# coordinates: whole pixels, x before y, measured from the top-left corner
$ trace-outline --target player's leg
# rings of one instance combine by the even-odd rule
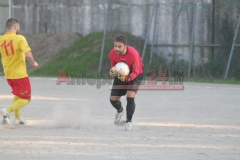
[[[121,96],[110,96],[110,102],[115,109],[119,112],[123,111],[122,110],[121,100],[120,102],[120,100]]]
[[[135,107],[136,107],[134,99],[136,94],[136,92],[132,91],[127,91],[126,96],[127,100],[126,113],[126,119],[125,130],[130,131],[128,130],[132,130],[132,118],[135,111]]]
[[[8,80],[9,85],[12,87],[12,92],[15,96],[13,100],[13,101],[12,105],[6,108],[3,108],[1,111],[1,115],[2,113],[3,117],[6,117],[5,120],[6,123],[10,123],[9,119],[10,118],[6,116],[13,112],[15,112],[15,118],[18,120],[22,119],[21,118],[20,113],[20,109],[27,105],[28,104],[31,97],[31,88],[30,83],[28,77],[25,78],[13,80]]]
[[[132,118],[135,111],[136,105],[134,100],[137,92],[143,78],[143,75],[142,74],[140,75],[134,80],[129,84],[129,89],[127,91],[126,96],[127,100],[126,113],[127,111],[126,116],[127,118],[126,119],[125,130],[132,130]],[[135,86],[135,87],[133,88],[131,88],[132,85]],[[138,86],[137,88],[136,86]]]
[[[18,110],[15,110],[14,114],[15,112],[15,119],[19,119],[20,117],[20,109],[16,109]],[[18,96],[14,95],[13,102],[13,104],[16,100],[20,99]]]
[[[9,124],[10,122],[9,117],[10,113],[14,111],[15,113],[15,117],[17,120],[21,120],[20,111],[20,109],[27,105],[29,102],[29,100],[25,99],[23,99],[19,98],[15,100],[12,104],[12,105],[6,108],[3,108],[1,111],[1,113],[4,119],[4,122],[2,123]]]
[[[122,116],[124,112],[124,108],[123,108],[120,100],[121,96],[110,96],[110,102],[112,105],[117,111],[116,115],[115,113],[114,123],[117,124],[121,121],[121,116]]]
[[[15,119],[14,123],[17,124],[25,125],[24,124],[26,123],[22,120],[20,112],[20,109],[24,107],[30,102],[31,98],[31,87],[30,82],[28,77],[24,78],[23,78],[20,83],[22,87],[21,90],[25,90],[25,92],[26,93],[22,94],[20,92],[21,96],[19,99],[28,100],[26,104],[22,104],[25,106],[23,106],[19,109],[16,109],[15,112]]]
[[[16,102],[15,101],[19,99],[19,97],[15,95],[14,96],[12,103]]]
[[[22,99],[20,98],[16,100],[12,105],[7,108],[7,112],[9,113],[13,111],[14,111],[15,115],[15,118],[14,123],[17,124],[24,125],[25,123],[22,119],[20,113],[20,109],[26,106],[29,102],[30,101],[26,99]]]
[[[3,124],[9,124],[10,122],[10,113],[8,113],[6,108],[2,108],[4,109],[1,109],[1,114],[3,117]],[[10,88],[13,88],[13,84],[11,80],[7,80],[9,85],[12,87]],[[19,98],[16,96],[14,96],[12,102],[13,103]]]
[[[15,115],[15,122],[13,123],[18,124],[25,124],[23,120],[21,119],[20,110],[21,109],[18,109],[14,111]],[[13,104],[16,100],[21,99],[17,96],[14,96],[13,100]]]
[[[14,123],[17,124],[23,125],[26,123],[22,120],[20,112],[20,109],[16,109],[14,112],[15,114],[15,118]],[[17,100],[21,98],[18,98],[20,97],[14,96],[15,101],[14,99],[13,103]],[[22,109],[24,107],[23,105]],[[28,104],[30,101],[29,99],[29,101]]]
[[[110,102],[112,105],[117,111],[116,115],[115,113],[114,123],[116,124],[120,122],[121,121],[121,117],[124,111],[124,108],[123,108],[120,100],[121,96],[125,95],[126,93],[126,89],[114,89],[114,85],[115,86],[119,84],[118,81],[119,80],[115,77],[113,85],[113,89],[111,91]]]
[[[17,109],[14,111],[15,115],[15,119],[20,121],[21,120],[20,109]],[[16,100],[21,99],[19,97],[15,95],[13,99],[13,104]],[[29,99],[29,101],[30,101],[30,100]]]
[[[134,113],[135,109],[135,105],[136,107],[134,100],[136,93],[133,91],[127,91],[126,97],[127,99],[127,107],[126,105],[127,116],[126,123],[129,122],[131,122],[132,121],[132,117]]]
[[[18,110],[19,110],[25,106],[29,103],[29,100],[27,99],[23,99],[19,98],[18,100],[14,101],[14,103],[10,106],[6,108],[8,109],[6,109],[8,113],[10,113],[14,111],[14,112]],[[18,115],[16,116],[20,117],[20,115]],[[20,113],[21,112],[17,113],[20,114]]]
[[[15,119],[17,120],[21,120],[20,109],[18,109],[14,111],[15,115]]]

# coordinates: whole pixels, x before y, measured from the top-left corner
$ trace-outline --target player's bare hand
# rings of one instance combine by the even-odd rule
[[[34,68],[37,68],[38,67],[38,63],[35,61],[33,65]]]

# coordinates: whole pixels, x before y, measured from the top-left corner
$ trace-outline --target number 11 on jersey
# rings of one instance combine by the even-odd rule
[[[1,45],[1,47],[4,47],[5,52],[7,56],[9,56],[8,49],[7,47],[11,47],[10,48],[13,56],[14,54],[14,52],[13,43],[11,39],[10,41],[7,45],[7,43],[5,40]]]

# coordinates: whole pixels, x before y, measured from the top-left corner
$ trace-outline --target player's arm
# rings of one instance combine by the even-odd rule
[[[118,79],[119,79],[124,82],[129,82],[133,80],[140,74],[139,69],[139,61],[137,56],[135,59],[135,56],[132,62],[131,68],[131,72],[132,70],[131,74],[127,75],[124,75],[124,71],[122,74],[121,70],[119,71],[118,72]]]
[[[111,68],[109,72],[110,76],[114,77],[118,75],[118,73],[115,66],[116,64],[115,60],[114,62],[113,54],[110,52],[110,56]]]
[[[25,56],[26,58],[32,66],[36,68],[37,66],[38,68],[38,63],[35,61],[31,51],[29,51],[25,53]]]
[[[139,68],[140,66],[138,58],[137,60],[136,58],[133,62],[132,66],[131,67],[132,73],[128,75],[128,77],[126,79],[127,82],[134,80],[140,73],[139,72]]]
[[[28,61],[29,61],[32,66],[36,68],[37,66],[38,68],[38,63],[36,62],[35,61],[32,54],[31,49],[28,44],[25,37],[23,36],[19,36],[19,46],[23,53],[25,53],[25,56]]]

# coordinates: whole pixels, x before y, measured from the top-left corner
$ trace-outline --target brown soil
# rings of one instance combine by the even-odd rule
[[[45,64],[50,61],[58,55],[63,51],[68,48],[76,42],[76,41],[82,36],[77,33],[65,32],[67,33],[55,34],[46,34],[28,35],[24,35],[26,38],[28,42],[30,47],[31,47],[32,51],[35,61],[37,61],[39,65],[39,67],[41,67]],[[27,62],[28,73],[31,73],[35,69]],[[0,75],[3,75],[2,63],[0,66]],[[1,61],[1,57],[0,59]]]
[[[36,61],[38,62],[39,66],[40,67],[41,67],[48,62],[54,58],[58,55],[63,51],[68,48],[76,42],[76,41],[82,36],[76,33],[72,33],[68,32],[69,33],[53,34],[40,34],[29,36],[25,36],[32,50],[33,55]],[[31,73],[34,69],[27,62],[28,72],[29,73]]]

